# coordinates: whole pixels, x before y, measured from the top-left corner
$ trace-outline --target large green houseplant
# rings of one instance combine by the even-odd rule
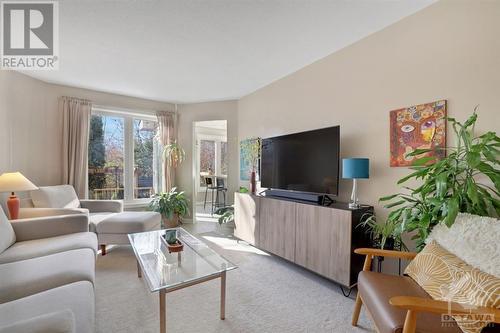
[[[169,228],[176,227],[182,222],[182,218],[189,215],[189,201],[184,192],[178,192],[175,187],[168,192],[164,192],[153,195],[149,206],[150,210],[160,213],[162,217],[162,226]]]
[[[463,212],[484,216],[500,216],[500,173],[499,168],[500,140],[495,132],[488,132],[479,136],[474,136],[474,129],[477,119],[477,115],[475,111],[463,124],[452,118],[448,118],[448,122],[452,127],[457,139],[456,146],[445,148],[448,156],[438,161],[432,156],[419,157],[413,164],[413,172],[397,182],[407,191],[380,198],[381,201],[386,202],[385,208],[393,209],[389,214],[386,223],[390,225],[399,224],[399,229],[394,236],[398,236],[402,233],[414,233],[413,238],[416,242],[417,250],[421,250],[427,237],[434,226],[440,223],[445,223],[448,227],[453,224],[458,213]],[[425,155],[431,149],[418,149],[408,155],[413,156]],[[405,185],[411,180],[416,180],[420,184],[412,187]]]

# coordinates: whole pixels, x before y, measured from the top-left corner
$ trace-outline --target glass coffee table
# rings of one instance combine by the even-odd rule
[[[184,288],[215,279],[221,278],[220,320],[225,320],[226,272],[237,267],[225,259],[210,248],[202,241],[181,228],[175,228],[177,232],[177,238],[184,244],[183,251],[170,254],[162,238],[165,230],[154,231],[130,234],[128,236],[137,260],[138,278],[144,276],[151,292],[159,292],[160,324],[160,333],[166,333],[166,294]]]

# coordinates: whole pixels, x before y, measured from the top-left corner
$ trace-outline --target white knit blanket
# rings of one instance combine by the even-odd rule
[[[495,218],[478,216],[464,213],[460,213],[457,217],[453,225],[449,228],[445,224],[440,224],[434,227],[426,242],[429,243],[434,240],[447,250],[460,258],[470,265],[494,276],[500,277],[500,220]]]

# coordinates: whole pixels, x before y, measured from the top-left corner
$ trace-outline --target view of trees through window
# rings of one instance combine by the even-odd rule
[[[221,142],[221,174],[223,175],[227,175],[228,173],[228,147],[227,142]]]
[[[200,186],[205,186],[205,177],[209,175],[223,176],[227,175],[228,169],[228,163],[227,159],[228,151],[227,142],[217,140],[201,139],[199,142],[199,150],[200,154],[199,158],[200,168]]]
[[[135,166],[134,171],[134,199],[149,198],[153,194],[154,182],[154,139],[156,135],[156,122],[152,121],[134,119],[134,162]]]
[[[118,117],[94,115],[91,118],[89,138],[88,178],[89,188],[89,197],[92,199],[124,199],[124,119]]]
[[[127,196],[134,199],[149,198],[154,192],[155,146],[156,122],[139,119],[133,119],[132,129],[133,133],[133,145],[128,151],[125,146],[125,118],[120,116],[96,114],[91,117],[89,142],[88,165],[89,198],[101,200],[118,199],[125,199],[125,168],[127,151],[133,152],[133,166],[128,166],[134,169],[133,188],[126,191],[134,191]]]
[[[215,175],[215,162],[216,150],[215,141],[211,140],[200,140],[200,185],[203,186],[205,185],[204,176],[211,175]]]

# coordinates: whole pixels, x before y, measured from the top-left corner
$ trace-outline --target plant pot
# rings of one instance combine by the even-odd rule
[[[395,239],[393,238],[387,238],[383,248],[385,250],[394,250],[395,248]],[[384,257],[382,256],[378,256],[376,257],[377,261],[377,271],[380,272],[382,271],[382,264],[384,260]]]
[[[254,171],[252,171],[250,177],[250,182],[251,192],[252,194],[256,194],[256,172]]]
[[[178,227],[180,223],[179,216],[176,214],[175,213],[172,219],[168,219],[168,218],[162,216],[163,226],[163,228],[173,228]]]
[[[177,244],[168,244],[167,242],[167,246],[169,253],[177,253],[182,251],[183,249],[183,244],[178,239],[176,243]]]

